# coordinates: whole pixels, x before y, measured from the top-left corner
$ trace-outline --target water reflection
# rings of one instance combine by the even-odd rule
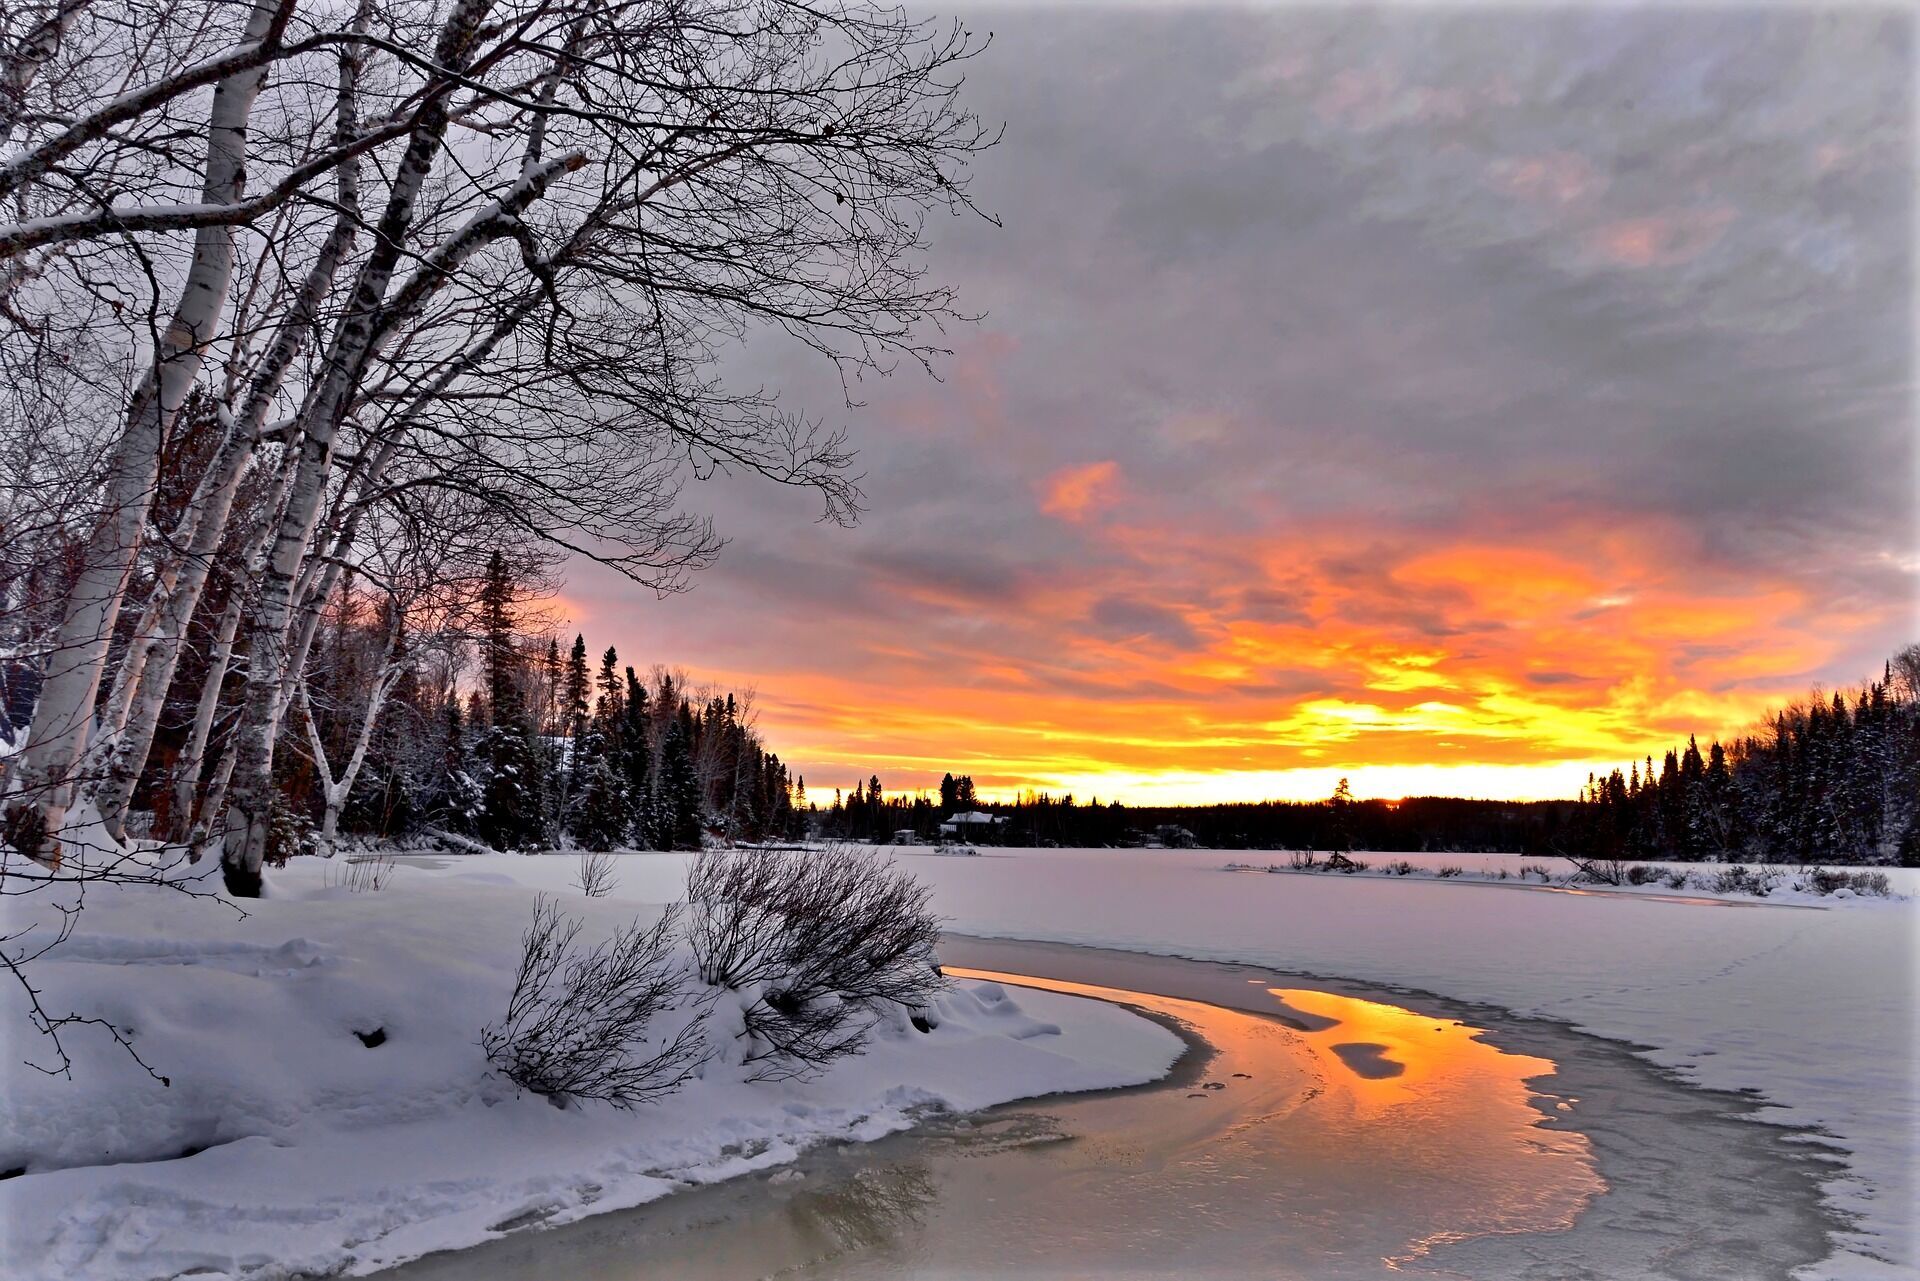
[[[815,1153],[794,1172],[740,1181],[667,1201],[555,1246],[532,1240],[512,1252],[478,1253],[408,1270],[421,1277],[711,1278],[976,1276],[1262,1278],[1338,1281],[1424,1270],[1444,1242],[1565,1228],[1602,1186],[1583,1135],[1543,1127],[1528,1100],[1553,1064],[1489,1046],[1476,1027],[1326,992],[1243,984],[1240,971],[1162,966],[1210,1000],[957,967],[952,975],[1121,1001],[1187,1027],[1216,1051],[1190,1077],[1160,1088],[1051,1099],[999,1109],[913,1135]]]
[[[807,1252],[823,1261],[858,1251],[883,1251],[894,1247],[902,1235],[920,1227],[938,1189],[935,1178],[924,1162],[906,1161],[900,1163],[860,1169],[817,1190],[809,1188],[796,1192],[788,1202],[785,1210],[797,1235],[811,1244]]]

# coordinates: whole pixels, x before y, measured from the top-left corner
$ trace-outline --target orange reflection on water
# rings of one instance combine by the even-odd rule
[[[1391,1272],[1446,1243],[1482,1236],[1565,1229],[1604,1186],[1584,1134],[1543,1125],[1545,1115],[1564,1116],[1574,1101],[1554,1099],[1542,1083],[1556,1072],[1551,1060],[1502,1050],[1473,1025],[1379,1002],[1322,991],[1227,982],[1204,993],[1222,1004],[1005,972],[946,967],[947,974],[1110,1000],[1177,1020],[1199,1033],[1218,1054],[1205,1074],[1261,1096],[1237,1101],[1261,1123],[1206,1132],[1207,1111],[1170,1109],[1148,1122],[1158,1142],[1189,1143],[1192,1160],[1276,1190],[1275,1223],[1343,1222],[1349,1234],[1360,1205],[1383,1218],[1374,1257]]]

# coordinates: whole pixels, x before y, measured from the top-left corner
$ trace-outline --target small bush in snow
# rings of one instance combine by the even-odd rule
[[[1620,859],[1582,859],[1564,855],[1577,868],[1573,880],[1619,887],[1626,881],[1627,863]]]
[[[1321,865],[1311,851],[1294,851],[1289,854],[1289,868],[1298,871],[1316,871]]]
[[[1718,893],[1746,893],[1749,885],[1749,871],[1744,865],[1734,864],[1723,867],[1710,878],[1707,887]]]
[[[1684,868],[1667,868],[1664,873],[1664,883],[1669,888],[1678,890],[1687,888],[1691,880],[1690,872]]]
[[[1410,875],[1416,870],[1409,860],[1402,859],[1390,862],[1385,865],[1385,870],[1393,875],[1400,876]]]
[[[940,924],[928,908],[928,889],[894,864],[843,846],[818,851],[702,852],[688,871],[689,937],[703,981],[749,995],[743,1007],[743,1031],[755,1080],[803,1076],[863,1047],[876,1021],[888,1008],[921,1009],[943,985],[934,954]]]
[[[1733,864],[1725,867],[1708,882],[1708,887],[1718,893],[1740,893],[1763,898],[1776,887],[1783,875],[1778,868],[1764,866],[1751,869],[1743,865]]]
[[[1448,864],[1440,866],[1436,871],[1436,876],[1444,879],[1458,877],[1464,874],[1464,869],[1461,865],[1453,864]]]
[[[1639,886],[1660,880],[1667,873],[1665,868],[1636,864],[1627,869],[1627,881],[1630,885]]]
[[[350,857],[327,867],[324,882],[329,886],[345,888],[351,892],[376,892],[383,889],[395,870],[396,862],[392,854],[384,853]]]
[[[1542,882],[1548,882],[1551,878],[1549,871],[1546,866],[1536,863],[1527,863],[1520,866],[1518,873],[1519,878],[1524,880],[1531,875],[1537,875]]]
[[[1798,887],[1825,897],[1845,888],[1859,894],[1885,897],[1891,894],[1890,878],[1883,872],[1861,870],[1851,872],[1814,867],[1802,869]]]
[[[647,1026],[656,1018],[687,1005],[686,974],[671,958],[680,908],[672,907],[652,926],[643,928],[636,921],[591,950],[576,945],[582,922],[561,916],[555,903],[543,895],[536,900],[533,923],[523,937],[523,954],[505,1019],[482,1030],[481,1044],[492,1067],[521,1087],[555,1100],[600,1099],[622,1108],[669,1094],[688,1080],[703,1058],[704,1042],[698,1017],[655,1042],[647,1041]]]
[[[1889,897],[1892,893],[1890,878],[1885,872],[1875,871],[1857,871],[1849,875],[1847,887],[1852,889],[1857,893],[1881,897]]]
[[[574,885],[587,897],[599,897],[607,895],[618,883],[614,873],[614,860],[612,855],[602,852],[587,851],[580,856]]]

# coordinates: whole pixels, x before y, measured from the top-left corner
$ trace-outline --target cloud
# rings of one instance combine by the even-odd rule
[[[593,611],[589,640],[757,685],[772,746],[803,770],[910,786],[954,767],[995,782],[1165,796],[1324,792],[1314,771],[1466,780],[1524,795],[1696,732],[1736,732],[1774,698],[1863,676],[1911,633],[1920,568],[1914,498],[1911,15],[1887,11],[1306,8],[1073,12],[1037,7],[995,14],[996,41],[971,67],[965,101],[1009,133],[975,168],[975,195],[1001,220],[937,219],[928,269],[985,320],[950,333],[942,383],[907,373],[861,383],[850,422],[871,504],[861,529],[819,527],[805,498],[736,480],[688,487],[734,542],[692,595],[658,605],[580,570],[569,589]],[[756,340],[726,372],[737,385],[777,387],[795,407],[836,412],[847,391],[808,354]]]
[[[1592,234],[1592,242],[1602,254],[1623,266],[1637,268],[1678,265],[1702,254],[1718,242],[1735,216],[1731,208],[1721,207],[1702,210],[1691,210],[1622,220],[1602,226]]]
[[[1065,467],[1044,478],[1040,485],[1040,509],[1049,515],[1073,522],[1083,521],[1117,501],[1121,482],[1119,465],[1113,461],[1107,460],[1084,465]]]
[[[1155,642],[1181,649],[1195,648],[1200,642],[1191,625],[1174,610],[1148,601],[1108,595],[1096,602],[1088,616],[1088,621],[1101,633],[1118,640]]]

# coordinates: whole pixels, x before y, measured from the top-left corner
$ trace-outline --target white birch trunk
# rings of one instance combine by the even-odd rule
[[[287,646],[294,588],[315,527],[331,467],[334,437],[373,354],[388,289],[414,219],[417,198],[441,151],[449,119],[448,97],[442,92],[423,112],[396,170],[368,261],[363,265],[327,353],[326,374],[302,408],[298,470],[261,576],[259,602],[250,635],[247,701],[235,746],[234,778],[222,854],[223,877],[230,894],[257,897],[268,837],[272,759],[286,702]],[[459,0],[443,25],[434,63],[457,74],[472,52],[472,34],[487,14],[491,0]]]
[[[261,581],[261,598],[250,654],[248,710],[241,732],[231,805],[239,814],[228,826],[223,866],[230,892],[256,895],[266,847],[272,753],[289,690],[311,644],[313,627],[303,626],[298,636],[290,636],[303,566],[331,469],[333,437],[379,344],[460,266],[509,229],[514,219],[557,178],[587,163],[579,152],[530,168],[506,195],[476,215],[430,256],[391,303],[381,304],[399,255],[394,251],[411,220],[413,202],[432,165],[434,147],[411,146],[397,174],[376,252],[363,271],[328,360],[328,375],[302,414],[301,468]],[[467,8],[478,14],[484,0],[471,0]]]
[[[219,705],[221,689],[227,673],[242,611],[243,599],[237,590],[220,618],[209,660],[209,671],[201,692],[190,734],[176,763],[169,833],[174,841],[185,841],[191,833],[199,778]]]
[[[297,695],[304,717],[311,751],[320,777],[324,806],[319,838],[330,847],[337,836],[338,822],[364,764],[381,712],[412,660],[393,661],[393,644],[390,633],[387,657],[353,741],[350,753],[340,775],[332,775],[304,682],[299,685]]]
[[[107,513],[90,538],[78,576],[67,598],[20,771],[27,800],[40,807],[56,840],[73,799],[76,769],[86,748],[94,706],[112,633],[140,543],[157,479],[160,446],[201,367],[205,347],[214,339],[230,286],[235,259],[233,228],[217,226],[196,231],[191,269],[169,325],[160,338],[149,373],[131,401],[123,434],[110,459],[104,486]],[[203,196],[209,202],[237,200],[244,188],[247,122],[265,76],[257,67],[226,77],[216,88],[209,111],[208,150]],[[293,10],[292,0],[257,0],[242,38],[251,42],[275,39]]]
[[[111,739],[100,784],[94,789],[98,806],[110,833],[119,840],[132,793],[149,755],[165,697],[178,666],[188,628],[204,592],[215,555],[224,536],[239,487],[258,448],[267,413],[301,350],[315,315],[354,239],[353,221],[344,215],[336,222],[292,305],[282,320],[241,413],[197,487],[190,506],[191,539],[174,575],[162,582],[134,640],[104,727]],[[343,203],[350,209],[355,182],[348,164],[342,174]],[[343,83],[343,108],[351,87]]]

